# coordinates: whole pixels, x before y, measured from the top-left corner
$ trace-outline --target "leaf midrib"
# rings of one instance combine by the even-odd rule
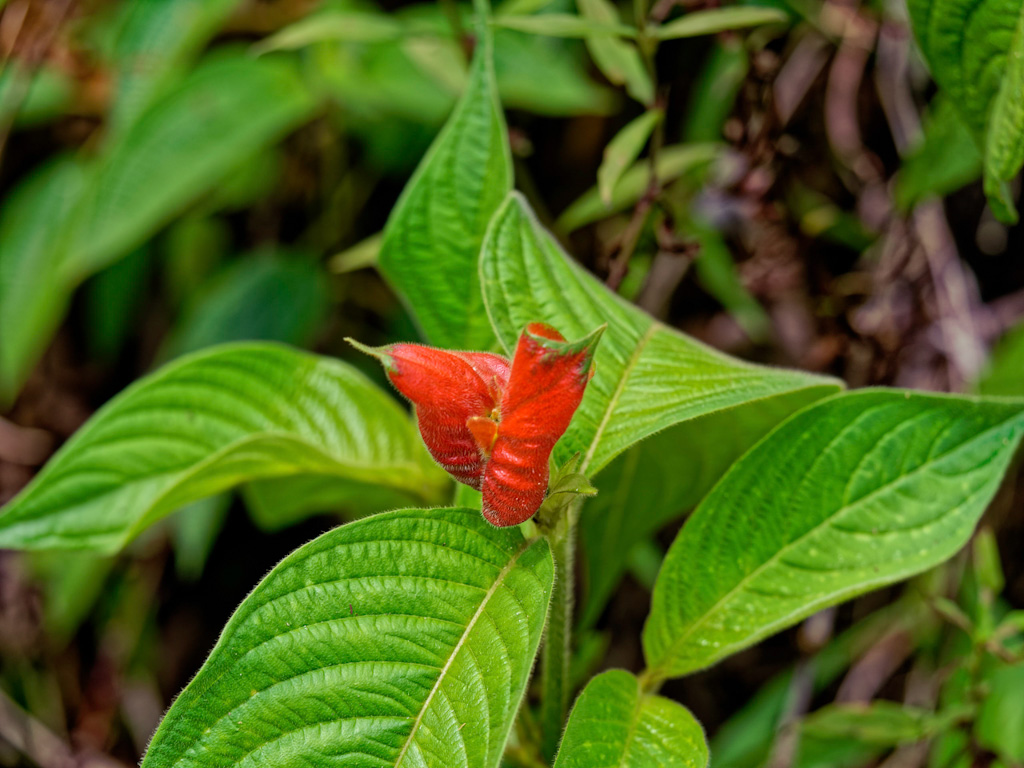
[[[977,434],[949,451],[933,458],[919,467],[880,487],[851,503],[846,504],[824,520],[778,550],[768,559],[740,580],[704,612],[697,621],[668,645],[662,655],[663,661],[651,670],[656,677],[670,677],[665,671],[669,664],[671,658],[681,645],[730,599],[763,571],[781,560],[782,556],[809,537],[850,510],[877,496],[954,454],[1000,429],[1008,423],[1021,418],[1020,412]]]
[[[525,539],[516,553],[502,569],[496,577],[494,582],[484,596],[441,670],[434,684],[424,701],[401,750],[394,761],[395,768],[399,768],[414,741],[419,728],[434,696],[440,689],[448,672],[477,623],[483,615],[490,600],[515,566],[521,556],[536,542],[538,538]]]

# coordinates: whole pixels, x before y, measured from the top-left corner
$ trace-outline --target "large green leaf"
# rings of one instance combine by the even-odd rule
[[[805,392],[797,391],[791,394],[760,401],[755,406],[720,411],[678,425],[650,437],[614,459],[594,481],[599,493],[586,504],[580,519],[580,532],[583,545],[587,589],[578,620],[581,626],[590,626],[596,621],[629,565],[632,550],[647,540],[661,528],[695,506],[733,462],[777,424],[807,402]]]
[[[485,19],[479,20],[478,41],[468,85],[449,120],[406,187],[388,221],[379,258],[380,269],[404,297],[428,341],[439,346],[466,349],[485,349],[493,346],[493,335],[484,312],[476,266],[486,225],[512,185],[511,159],[505,122],[497,97],[492,58],[492,36]]]
[[[584,454],[580,470],[595,473],[631,445],[665,428],[718,411],[802,390],[806,403],[837,388],[835,381],[801,372],[757,366],[726,356],[660,323],[605,288],[595,278],[570,260],[549,234],[541,228],[523,198],[514,192],[494,217],[483,248],[481,270],[486,306],[499,339],[507,350],[513,349],[522,328],[531,321],[549,322],[569,338],[580,338],[605,322],[609,325],[596,352],[595,374],[568,431],[556,448],[556,460],[563,462],[576,452]]]
[[[908,5],[915,33],[936,81],[949,97],[970,129],[985,157],[985,187],[994,211],[1003,221],[1017,221],[1008,185],[1024,163],[1024,69],[1024,5],[1018,0],[909,0]]]
[[[392,511],[335,529],[293,553],[274,569],[237,610],[204,667],[172,706],[152,742],[142,766],[156,768],[267,764],[284,768],[316,765],[490,768],[497,765],[522,696],[542,632],[553,580],[553,562],[545,539],[525,541],[518,528],[494,529],[473,509],[437,509]]]
[[[253,479],[314,474],[332,478],[337,482],[378,483],[405,493],[409,499],[438,500],[447,483],[439,469],[430,461],[410,420],[394,400],[346,364],[270,344],[226,345],[180,359],[134,384],[104,407],[56,455],[25,490],[5,507],[0,517],[0,548],[87,548],[114,551],[155,520],[195,500]]]
[[[829,605],[927,569],[950,557],[964,544],[998,486],[1024,430],[1024,401],[983,400],[908,392],[868,390],[836,396],[805,409],[785,422],[738,461],[695,511],[667,554],[654,591],[652,610],[644,630],[645,655],[656,679],[696,671]]]
[[[675,701],[643,691],[636,677],[623,670],[610,670],[599,675],[590,681],[577,701],[570,716],[554,768],[658,768],[662,766],[673,766],[677,768],[706,768],[709,757],[702,727],[687,709]]]

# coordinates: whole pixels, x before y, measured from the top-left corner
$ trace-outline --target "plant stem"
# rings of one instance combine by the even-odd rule
[[[555,566],[555,582],[542,657],[541,683],[542,693],[540,718],[542,737],[541,752],[545,759],[552,761],[558,746],[569,704],[571,682],[569,676],[572,619],[574,596],[574,555],[577,523],[582,503],[582,497],[573,500],[562,517],[549,535]]]

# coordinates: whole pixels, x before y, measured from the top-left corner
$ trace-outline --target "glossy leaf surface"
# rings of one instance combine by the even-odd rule
[[[1024,430],[1024,402],[980,400],[897,391],[864,391],[835,396],[803,410],[772,432],[734,465],[696,510],[671,547],[660,572],[644,634],[645,656],[656,677],[678,676],[701,669],[829,605],[928,569],[951,556],[966,542],[998,485]]]
[[[675,701],[656,695],[644,694],[636,677],[624,670],[610,670],[593,678],[582,692],[571,713],[554,768],[654,768],[662,766],[674,766],[678,768],[706,768],[709,756],[702,728],[687,709]]]
[[[498,101],[492,61],[492,39],[489,25],[481,22],[477,47],[467,87],[449,120],[405,188],[387,223],[378,264],[386,277],[405,298],[427,341],[438,346],[453,349],[487,349],[493,346],[493,335],[483,309],[476,266],[486,225],[512,185],[511,161],[504,117]]]
[[[136,383],[105,406],[56,455],[25,490],[0,512],[0,547],[116,550],[153,521],[199,498],[250,480],[313,474],[344,482],[375,482],[402,492],[410,499],[436,499],[447,483],[424,451],[411,421],[392,398],[345,364],[269,344],[242,344],[219,347],[180,359]]]
[[[595,355],[594,375],[568,431],[554,451],[556,463],[562,464],[577,451],[584,455],[580,470],[593,475],[631,445],[667,427],[707,414],[803,389],[808,403],[839,386],[834,381],[800,372],[758,367],[722,354],[659,323],[602,286],[594,277],[572,262],[548,233],[539,226],[524,200],[514,193],[496,214],[484,245],[481,267],[487,309],[502,345],[511,350],[525,324],[537,320],[556,326],[568,338],[580,338],[602,324],[609,324]]]
[[[281,767],[312,765],[477,768],[496,766],[521,699],[544,625],[554,568],[546,540],[525,541],[519,529],[494,529],[474,510],[462,509],[392,511],[335,529],[294,552],[272,571],[236,611],[202,670],[171,707],[141,765],[156,768],[267,764]]]

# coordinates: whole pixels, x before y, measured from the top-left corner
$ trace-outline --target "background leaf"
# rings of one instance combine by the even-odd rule
[[[657,581],[650,615],[644,629],[644,653],[657,678],[678,676],[706,667],[824,607],[934,566],[955,553],[966,541],[999,484],[1024,430],[1024,403],[926,395],[897,391],[861,391],[832,397],[792,416],[736,463],[693,514],[668,552]]]
[[[600,190],[596,186],[584,193],[561,214],[555,224],[556,229],[563,232],[571,232],[590,223],[601,220],[630,207],[639,200],[648,186],[650,175],[649,163],[641,162],[633,165],[621,175],[607,204],[601,199]],[[664,184],[674,180],[691,170],[706,167],[721,154],[722,146],[710,143],[677,145],[665,148],[659,153],[656,168],[659,182]]]
[[[705,768],[708,764],[708,752],[702,728],[686,708],[674,701],[660,696],[644,693],[637,678],[624,670],[609,670],[593,678],[583,691],[572,710],[554,768],[635,768],[641,766],[675,766],[679,768]]]
[[[143,762],[144,768],[219,766],[248,758],[281,765],[496,766],[521,698],[544,625],[553,576],[553,562],[545,539],[525,541],[518,528],[495,529],[472,509],[435,509],[388,512],[333,530],[293,553],[272,571],[237,610],[203,668],[170,709]]]
[[[662,120],[664,113],[660,110],[653,109],[645,112],[633,120],[618,132],[607,145],[604,150],[602,163],[597,172],[598,188],[602,202],[607,206],[611,204],[615,187],[625,170],[637,159],[658,123]]]
[[[511,159],[504,119],[497,97],[492,60],[492,40],[489,26],[481,19],[478,42],[469,82],[458,105],[404,190],[388,221],[379,258],[379,268],[405,299],[428,342],[442,347],[461,349],[486,349],[493,346],[493,335],[483,310],[476,264],[487,223],[512,185]]]
[[[137,119],[100,165],[78,217],[63,264],[68,275],[81,277],[94,271],[138,244],[195,198],[259,149],[266,147],[310,117],[316,104],[294,69],[284,61],[225,54],[197,67],[180,84]]]
[[[676,19],[655,28],[655,33],[659,39],[666,40],[714,34],[730,30],[786,22],[788,18],[786,13],[776,8],[753,6],[734,6],[730,7],[691,11]]]
[[[84,189],[86,173],[82,165],[73,158],[65,156],[38,170],[19,185],[0,209],[0,329],[0,409],[10,404],[31,367],[58,325],[66,309],[71,289],[61,275],[59,259],[59,222],[69,214]]]
[[[669,426],[710,413],[802,389],[808,403],[838,386],[834,381],[799,372],[765,368],[728,357],[657,322],[601,285],[594,277],[573,263],[536,221],[523,198],[513,193],[495,216],[484,245],[481,266],[487,309],[497,334],[507,351],[513,349],[522,327],[536,319],[553,325],[569,339],[580,338],[605,322],[609,324],[595,355],[595,373],[570,427],[555,449],[555,461],[562,464],[577,451],[583,455],[581,470],[594,474],[629,446]]]
[[[129,126],[161,92],[184,74],[185,67],[223,24],[229,15],[241,4],[240,0],[145,0],[127,4],[123,8],[113,52],[114,64],[117,70],[117,92],[111,115],[112,132],[115,136]]]
[[[597,66],[609,81],[617,85],[624,85],[628,93],[635,99],[646,106],[650,106],[654,100],[654,85],[636,47],[632,42],[615,38],[604,34],[588,36],[586,40],[587,47]],[[609,0],[576,0],[577,7],[582,17],[595,23],[611,26],[621,25],[618,10]]]
[[[1024,397],[1024,344],[1024,323],[1007,332],[994,349],[988,364],[976,387],[978,392],[985,395]]]
[[[862,743],[891,747],[926,740],[955,725],[959,715],[964,713],[935,713],[901,703],[880,700],[864,704],[834,704],[821,708],[804,719],[802,729],[804,734],[824,740],[853,739]]]
[[[920,200],[929,196],[944,196],[979,178],[982,173],[982,157],[969,130],[957,113],[950,99],[940,95],[933,99],[924,123],[921,139],[904,160],[896,182],[895,201],[902,211],[908,211]]]
[[[19,208],[0,222],[0,313],[14,312],[19,320],[3,322],[4,338],[0,361],[0,401],[14,396],[58,326],[73,291],[82,280],[130,252],[254,152],[274,142],[310,116],[316,104],[295,72],[285,62],[226,56],[199,66],[175,88],[138,118],[105,155],[84,166],[73,160],[60,160],[29,182],[17,200]]]
[[[1003,221],[1015,223],[1017,216],[1005,186],[1024,164],[1024,109],[1020,97],[1024,76],[1024,7],[1016,0],[909,0],[908,5],[915,34],[936,81],[959,112],[985,157],[985,187],[994,213]]]
[[[439,469],[431,462],[410,419],[394,400],[346,364],[269,344],[242,344],[215,348],[182,359],[141,380],[108,403],[61,450],[0,515],[0,547],[116,550],[153,521],[195,500],[253,479],[314,474],[330,477],[334,482],[378,483],[404,493],[411,499],[437,499],[447,483]]]
[[[329,309],[328,289],[324,275],[318,264],[304,255],[265,252],[243,257],[223,270],[200,289],[165,343],[164,356],[169,358],[224,342],[250,340],[276,341],[306,347],[323,323]]]
[[[593,36],[619,36],[630,37],[637,33],[635,29],[626,25],[602,22],[571,14],[557,13],[547,13],[536,15],[501,15],[492,22],[495,26],[527,33],[548,36],[574,38],[585,38]]]

